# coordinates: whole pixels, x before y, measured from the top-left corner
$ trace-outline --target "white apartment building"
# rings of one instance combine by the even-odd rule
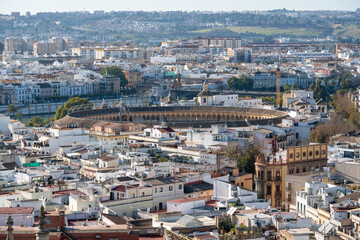
[[[7,226],[7,221],[9,216],[11,216],[13,220],[14,224],[12,225],[17,226],[23,225],[25,227],[33,227],[34,223],[34,208],[32,207],[11,207],[13,208],[5,207],[1,207],[0,210],[0,226]]]
[[[176,178],[172,177],[164,177],[160,178],[154,178],[144,179],[144,183],[151,186],[153,190],[153,206],[154,210],[160,210],[166,208],[166,205],[167,201],[182,198],[184,195],[184,185],[182,181]]]
[[[249,190],[244,189],[223,179],[214,179],[213,185],[214,193],[213,199],[219,201],[217,204],[218,207],[227,207],[232,203],[241,203],[245,206],[252,207],[260,209],[266,209],[270,206],[268,202],[257,198],[257,193]]]
[[[182,199],[179,199],[171,200],[167,202],[167,212],[180,212],[183,214],[190,214],[195,212],[195,208],[204,207],[206,202],[205,199],[206,198],[186,198]]]
[[[301,61],[307,61],[305,60],[310,59],[329,58],[334,58],[335,56],[335,54],[331,54],[330,52],[325,50],[318,52],[314,52],[310,50],[309,51],[301,52],[297,52],[293,50],[289,50],[287,54],[287,57],[291,57],[296,58]]]
[[[98,60],[111,58],[126,59],[138,59],[139,57],[139,53],[140,49],[138,48],[121,47],[117,47],[113,46],[114,47],[88,47],[72,48],[72,54],[80,56],[82,60],[93,60],[98,59]]]
[[[299,191],[296,194],[296,210],[299,215],[305,217],[313,217],[313,210],[320,209],[327,206],[334,201],[336,197],[341,197],[350,194],[351,190],[343,187],[339,187],[334,185],[321,182],[305,182],[305,190]]]
[[[84,130],[80,128],[50,128],[48,134],[41,135],[38,141],[33,142],[32,149],[40,151],[46,153],[54,154],[61,147],[71,146],[75,143],[89,143],[89,136],[85,134]]]
[[[217,125],[212,125],[210,130],[207,131],[191,130],[187,132],[187,138],[186,143],[189,145],[196,145],[203,148],[209,148],[213,146],[227,146],[230,144],[236,144],[240,146],[244,147],[246,141],[239,137],[241,132],[233,131],[228,131],[227,125],[223,124]]]
[[[232,106],[237,106],[238,102],[238,96],[237,94],[234,94],[230,95],[214,95],[213,98],[213,105],[217,105]]]

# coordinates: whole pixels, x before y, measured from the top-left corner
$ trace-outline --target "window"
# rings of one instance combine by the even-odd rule
[[[296,138],[299,138],[299,133],[296,133]]]
[[[296,153],[296,158],[298,158],[300,156],[299,153]]]
[[[271,195],[271,185],[268,185],[266,189],[266,193],[267,195]]]
[[[145,192],[142,192],[141,195],[144,196],[145,196]]]
[[[203,103],[206,103],[206,98],[203,98]]]
[[[173,186],[169,186],[169,191],[172,191],[173,190]]]
[[[288,194],[288,202],[291,203],[292,203],[292,195],[290,194]]]
[[[163,187],[160,187],[160,191],[158,192],[163,192]]]
[[[306,157],[306,152],[303,152],[303,157]]]
[[[155,193],[157,193],[157,188],[155,188]]]
[[[278,185],[276,185],[276,192],[280,192],[280,186]]]
[[[309,151],[309,155],[311,158],[312,155],[312,151]]]
[[[126,217],[126,212],[123,212],[123,217]]]
[[[316,149],[315,155],[318,156],[319,155],[319,151],[317,150]]]
[[[132,198],[135,198],[135,193],[133,193],[132,196]]]
[[[299,173],[300,171],[300,169],[298,168],[296,168],[296,173]]]
[[[288,191],[292,191],[292,183],[288,183]]]
[[[322,153],[323,156],[325,154],[325,150],[323,148]]]
[[[267,173],[267,180],[270,181],[271,181],[271,172],[269,170]]]
[[[290,158],[293,158],[293,154],[291,152],[290,154]]]
[[[179,187],[179,189],[182,189],[182,184],[180,184]]]
[[[306,166],[303,167],[303,172],[306,172]]]

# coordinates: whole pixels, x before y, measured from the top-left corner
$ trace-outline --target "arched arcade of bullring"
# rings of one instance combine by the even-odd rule
[[[130,122],[148,124],[155,124],[163,122],[175,124],[186,123],[193,125],[211,123],[234,123],[231,125],[236,125],[237,122],[251,121],[252,124],[265,124],[270,121],[276,123],[280,122],[282,118],[284,118],[288,115],[284,112],[273,110],[250,108],[228,107],[200,106],[188,107],[142,107],[120,108],[97,109],[93,110],[71,113],[69,115],[70,117],[97,120],[120,122]]]

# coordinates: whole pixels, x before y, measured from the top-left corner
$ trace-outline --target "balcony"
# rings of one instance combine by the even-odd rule
[[[282,181],[281,177],[267,177],[260,179],[262,178],[257,177],[253,178],[257,181]]]

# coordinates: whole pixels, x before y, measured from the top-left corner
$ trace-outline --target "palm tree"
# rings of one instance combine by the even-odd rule
[[[8,104],[7,112],[8,114],[14,116],[17,111],[18,111],[18,107],[16,105],[12,104],[10,104],[9,106]]]
[[[15,114],[15,118],[16,117],[20,120],[18,121],[22,121],[22,118],[24,114],[20,111],[19,111]]]

